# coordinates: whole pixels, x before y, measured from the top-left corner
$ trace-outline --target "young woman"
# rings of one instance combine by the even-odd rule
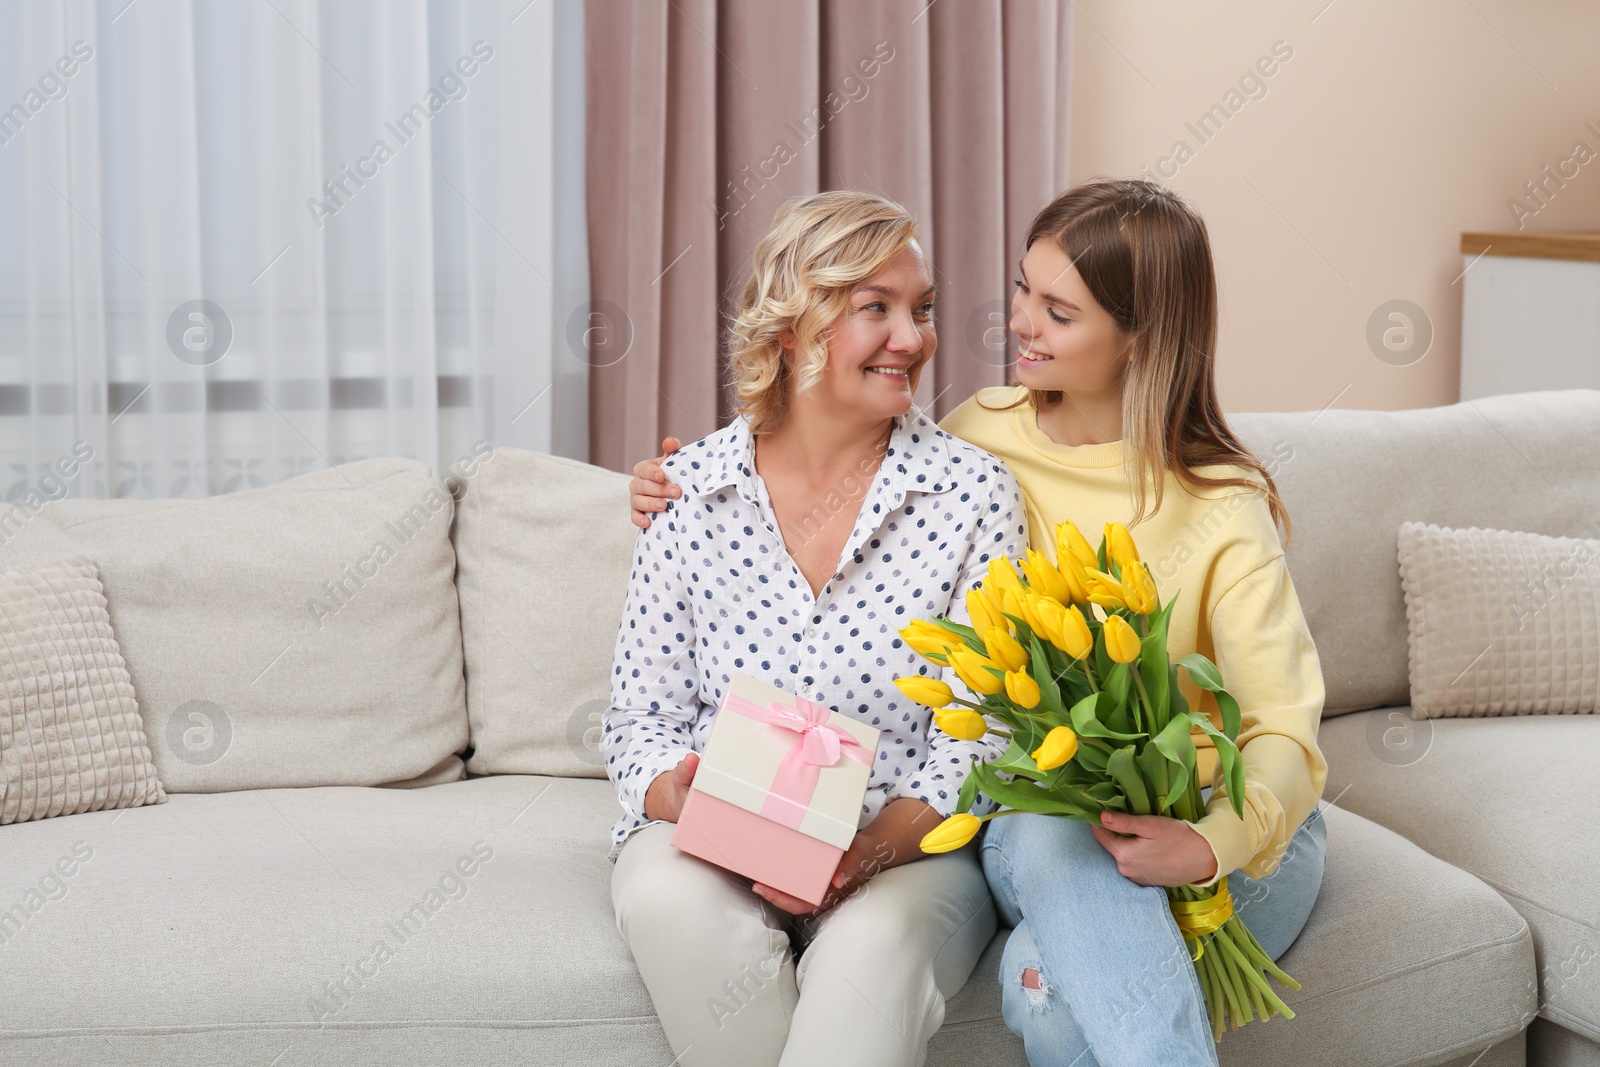
[[[963,985],[998,925],[975,842],[949,854],[925,855],[918,840],[951,812],[972,759],[997,755],[988,741],[961,741],[931,727],[931,710],[903,697],[893,680],[919,672],[954,680],[906,647],[896,632],[914,618],[965,614],[964,598],[995,556],[1013,556],[1025,548],[1024,510],[1017,481],[997,458],[944,432],[911,406],[912,393],[935,351],[932,279],[911,219],[902,207],[875,196],[834,191],[788,202],[761,241],[733,323],[730,374],[740,413],[729,426],[675,453],[662,467],[683,489],[641,534],[614,657],[612,707],[605,716],[601,750],[624,812],[612,832],[614,914],[681,1065],[917,1065],[943,1019],[945,1000]],[[668,841],[732,674],[747,674],[866,722],[882,731],[857,831],[820,908],[676,850]]]
[[[1177,598],[1168,638],[1172,658],[1197,650],[1213,658],[1244,711],[1239,739],[1247,784],[1242,821],[1221,792],[1206,788],[1207,812],[1199,822],[1107,812],[1099,826],[1044,816],[1013,814],[988,822],[980,839],[986,875],[1005,921],[1014,926],[1002,960],[1003,1009],[1034,1067],[1217,1064],[1201,990],[1162,887],[1227,880],[1236,908],[1271,957],[1281,956],[1302,929],[1320,888],[1326,833],[1318,808],[1327,770],[1315,738],[1325,692],[1319,662],[1285,564],[1276,521],[1290,524],[1267,467],[1228,430],[1215,393],[1216,287],[1206,227],[1196,212],[1170,190],[1142,180],[1097,179],[1070,189],[1039,212],[1026,237],[1009,320],[1017,341],[1016,386],[982,390],[943,419],[942,427],[1004,459],[1023,486],[1032,545],[1054,556],[1056,523],[1069,519],[1092,535],[1114,520],[1131,527],[1164,602]],[[641,525],[678,491],[655,459],[634,468],[634,521]],[[1179,672],[1189,705],[1217,716],[1214,701]],[[1201,782],[1215,777],[1216,752],[1199,733]]]

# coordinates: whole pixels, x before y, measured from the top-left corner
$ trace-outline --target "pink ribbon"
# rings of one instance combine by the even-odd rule
[[[828,722],[831,709],[796,695],[791,708],[776,700],[765,707],[729,692],[722,708],[800,735],[781,761],[759,815],[793,829],[799,829],[819,780],[821,767],[837,764],[841,754],[870,769],[872,757],[854,736]]]

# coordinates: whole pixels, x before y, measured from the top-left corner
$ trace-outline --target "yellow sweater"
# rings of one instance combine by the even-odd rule
[[[1327,768],[1316,739],[1325,692],[1319,661],[1286,566],[1282,546],[1263,493],[1238,487],[1190,489],[1168,472],[1161,508],[1131,530],[1164,604],[1178,596],[1170,622],[1168,649],[1173,660],[1197,650],[1217,664],[1226,687],[1241,705],[1240,745],[1246,784],[1243,821],[1235,815],[1216,776],[1217,758],[1209,738],[1196,730],[1199,782],[1213,787],[1204,816],[1194,826],[1212,847],[1219,869],[1207,886],[1237,869],[1256,879],[1275,871],[1293,833],[1314,808],[1323,791]],[[1024,386],[986,388],[942,419],[941,428],[1000,457],[1017,476],[1024,495],[1031,544],[1054,559],[1056,523],[1073,520],[1092,545],[1098,545],[1105,523],[1132,518],[1131,484],[1121,441],[1073,446],[1055,443],[1038,428],[1034,406],[1025,402],[1010,411],[987,411],[1027,396]],[[1196,686],[1180,668],[1180,688],[1192,709],[1204,711],[1221,728],[1215,697]],[[1221,465],[1199,469],[1205,476],[1243,475],[1259,486],[1259,476],[1244,468]]]

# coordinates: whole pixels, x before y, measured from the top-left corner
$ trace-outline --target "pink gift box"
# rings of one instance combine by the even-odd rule
[[[855,836],[880,734],[878,730],[821,705],[742,674],[734,674],[714,722],[670,842],[680,850],[809,902],[820,905],[843,854]]]

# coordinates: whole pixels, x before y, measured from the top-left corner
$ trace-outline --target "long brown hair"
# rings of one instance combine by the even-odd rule
[[[1263,488],[1244,476],[1212,478],[1194,472],[1199,465],[1232,464],[1253,471],[1262,479],[1272,520],[1283,525],[1286,545],[1292,524],[1266,466],[1229,430],[1215,392],[1214,369],[1217,323],[1217,289],[1206,227],[1201,217],[1179,194],[1147,180],[1097,177],[1071,187],[1038,212],[1029,229],[1023,252],[1039,239],[1050,238],[1073,264],[1094,298],[1132,339],[1132,350],[1123,375],[1122,420],[1133,476],[1134,525],[1146,516],[1147,485],[1155,485],[1155,511],[1161,507],[1167,470],[1193,486]],[[1028,395],[998,411],[1029,403],[1037,410],[1063,400],[1062,391],[1028,389]]]

